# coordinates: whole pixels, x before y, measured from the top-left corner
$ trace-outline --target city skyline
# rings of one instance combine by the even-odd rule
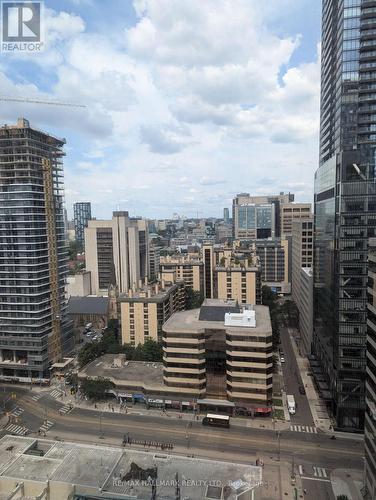
[[[298,202],[312,202],[313,174],[318,164],[319,70],[318,48],[320,25],[320,2],[288,0],[273,1],[262,7],[256,1],[216,2],[192,2],[189,6],[165,0],[163,10],[183,25],[181,34],[168,24],[168,16],[156,10],[154,1],[127,3],[113,2],[110,10],[92,2],[46,2],[46,50],[39,54],[3,54],[0,75],[2,94],[80,103],[88,106],[84,109],[57,107],[29,104],[1,102],[2,123],[14,123],[19,115],[27,118],[33,126],[67,139],[66,160],[66,201],[70,218],[73,203],[90,199],[96,217],[105,218],[114,210],[125,210],[148,217],[170,217],[174,211],[192,218],[200,211],[207,216],[217,216],[225,205],[230,207],[233,195],[243,191],[265,195],[281,191],[294,191]]]

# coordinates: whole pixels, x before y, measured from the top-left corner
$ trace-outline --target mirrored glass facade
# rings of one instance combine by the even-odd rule
[[[366,332],[368,249],[368,238],[375,235],[375,176],[376,114],[371,113],[376,107],[376,1],[364,0],[324,0],[322,15],[322,47],[320,165],[315,177],[315,227],[314,316],[314,352],[326,377],[331,397],[331,408],[339,430],[358,430],[364,427],[365,393]]]

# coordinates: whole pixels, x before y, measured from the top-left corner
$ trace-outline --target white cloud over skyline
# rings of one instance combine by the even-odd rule
[[[67,137],[67,153],[65,167],[67,208],[70,213],[73,201],[93,201],[93,214],[99,218],[109,217],[112,211],[120,207],[138,215],[149,217],[169,217],[175,212],[192,217],[198,212],[209,216],[219,216],[237,192],[272,193],[289,190],[294,191],[298,200],[311,201],[314,171],[317,165],[319,94],[319,57],[293,62],[305,36],[303,19],[300,31],[292,32],[271,28],[272,4],[294,11],[299,0],[271,0],[264,7],[256,0],[191,0],[135,0],[133,26],[125,24],[121,32],[107,36],[88,27],[86,17],[71,11],[79,2],[62,2],[61,12],[47,8],[47,50],[39,56],[8,56],[0,62],[0,94],[83,103],[86,109],[1,103],[1,122],[12,123],[21,115],[27,117],[33,126]]]

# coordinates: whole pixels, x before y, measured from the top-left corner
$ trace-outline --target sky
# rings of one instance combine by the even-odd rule
[[[84,108],[0,101],[0,123],[15,123],[20,116],[28,118],[32,126],[66,139],[64,166],[67,210],[70,217],[74,201],[92,201],[92,216],[109,219],[113,210],[128,210],[130,215],[165,219],[175,213],[189,217],[222,217],[223,207],[230,207],[236,193],[273,194],[283,191],[295,193],[295,201],[312,201],[314,172],[318,165],[320,13],[320,0],[90,0],[47,0],[44,4],[45,49],[39,53],[0,53],[0,95],[33,99],[52,100],[81,104]]]

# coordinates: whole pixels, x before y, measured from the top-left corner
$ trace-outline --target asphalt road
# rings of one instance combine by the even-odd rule
[[[286,393],[294,395],[296,406],[296,414],[291,416],[291,424],[293,424],[308,426],[313,426],[314,422],[306,395],[299,394],[299,385],[303,385],[294,352],[292,346],[288,328],[282,327],[280,333],[281,345],[284,353],[285,363],[282,363],[282,368]]]
[[[37,401],[31,399],[35,393],[17,389],[17,400],[15,406],[21,406],[24,410],[20,417],[20,424],[29,428],[35,434],[46,418],[54,424],[47,432],[47,437],[90,442],[105,442],[121,445],[124,434],[128,433],[132,439],[170,443],[174,445],[175,451],[183,452],[197,456],[214,456],[225,459],[236,459],[240,461],[253,462],[259,457],[290,462],[297,468],[301,464],[313,476],[313,466],[331,470],[338,467],[362,469],[363,445],[361,441],[345,439],[330,440],[328,436],[320,433],[316,434],[282,431],[279,440],[276,431],[233,426],[229,429],[210,428],[202,426],[200,421],[191,421],[187,428],[188,421],[175,419],[171,417],[108,413],[77,408],[65,415],[60,415],[58,409],[63,405],[46,394]]]

